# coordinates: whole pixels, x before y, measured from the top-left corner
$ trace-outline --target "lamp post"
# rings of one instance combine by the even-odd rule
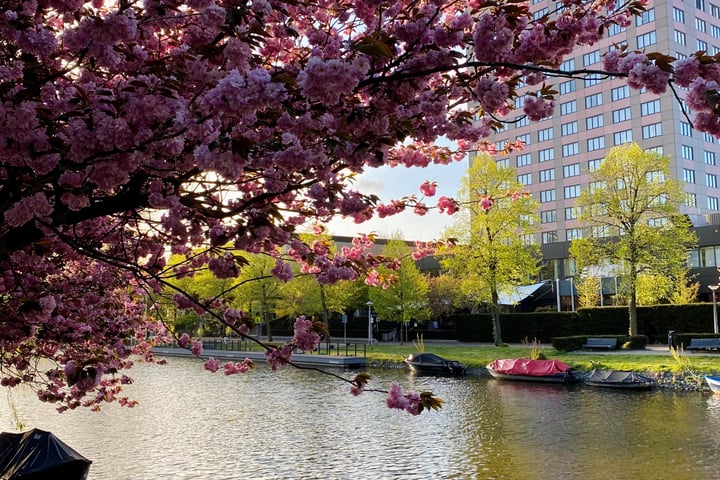
[[[367,302],[368,310],[368,344],[372,344],[373,337],[372,336],[372,315],[371,311],[373,304],[372,300]]]
[[[713,316],[714,332],[715,334],[719,333],[718,328],[718,314],[717,309],[716,292],[720,286],[720,285],[709,285],[708,288],[712,291],[713,309]]]

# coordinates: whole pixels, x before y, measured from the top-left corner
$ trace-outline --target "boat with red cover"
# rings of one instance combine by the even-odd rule
[[[576,380],[571,368],[568,364],[557,360],[516,358],[512,359],[499,359],[492,362],[486,366],[490,375],[497,379],[505,380],[561,383],[570,383]]]

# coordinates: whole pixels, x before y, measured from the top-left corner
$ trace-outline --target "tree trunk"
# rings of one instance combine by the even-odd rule
[[[497,291],[492,291],[491,297],[492,299],[491,311],[493,327],[493,331],[494,345],[498,346],[503,343],[502,336],[500,318],[500,310],[498,304],[499,297]]]
[[[630,288],[629,309],[629,326],[628,335],[633,336],[638,335],[637,316],[637,273],[633,267],[630,273]]]

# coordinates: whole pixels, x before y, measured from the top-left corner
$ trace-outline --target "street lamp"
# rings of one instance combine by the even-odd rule
[[[712,291],[713,309],[713,313],[714,333],[716,334],[719,332],[718,327],[718,314],[717,309],[716,292],[720,286],[720,285],[709,285],[708,288]]]
[[[367,302],[368,310],[368,344],[372,344],[373,337],[372,336],[372,315],[371,311],[373,304],[372,300]]]

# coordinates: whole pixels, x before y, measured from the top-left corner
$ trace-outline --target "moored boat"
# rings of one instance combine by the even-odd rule
[[[707,375],[705,378],[706,382],[713,393],[720,394],[720,376],[712,376]]]
[[[51,433],[43,430],[35,429],[22,433],[0,433],[0,478],[4,480],[42,479],[83,480],[87,479],[91,461],[81,455]]]
[[[465,374],[466,370],[464,366],[459,361],[449,360],[445,359],[433,353],[418,352],[410,355],[403,360],[415,372],[424,375],[441,375],[460,376]]]
[[[582,379],[586,385],[594,387],[634,390],[647,390],[652,389],[654,383],[652,379],[630,371],[608,370],[594,369],[582,377]]]
[[[512,359],[499,359],[492,362],[486,367],[491,376],[497,379],[505,380],[559,383],[570,383],[576,380],[571,367],[567,364],[557,360],[516,358]]]

